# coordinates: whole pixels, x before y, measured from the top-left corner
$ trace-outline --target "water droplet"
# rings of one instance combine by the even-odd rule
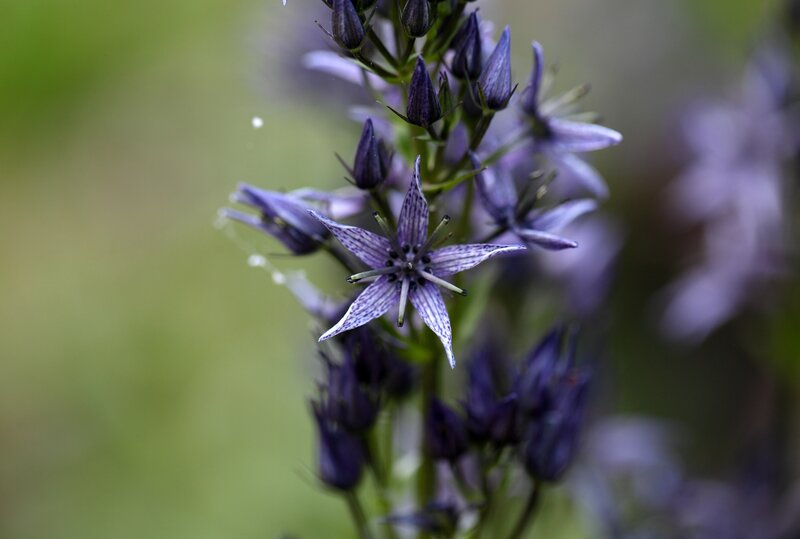
[[[267,265],[267,261],[265,257],[257,254],[249,255],[248,262],[248,266],[256,268],[260,267],[264,267]]]
[[[253,116],[252,120],[251,121],[252,126],[254,129],[258,129],[262,128],[264,124],[264,120],[261,117],[257,116]]]
[[[286,276],[282,273],[278,271],[273,271],[272,274],[272,278],[274,283],[278,285],[282,285],[286,284],[287,280]]]

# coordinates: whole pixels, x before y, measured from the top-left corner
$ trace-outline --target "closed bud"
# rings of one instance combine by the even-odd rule
[[[387,177],[389,166],[389,158],[381,140],[375,134],[372,119],[367,119],[364,125],[355,156],[353,170],[353,174],[356,185],[362,189],[371,189],[379,185]]]
[[[317,462],[319,476],[323,483],[333,488],[344,491],[349,491],[356,487],[361,479],[365,458],[362,442],[355,436],[334,425],[320,410],[318,406],[314,404],[313,409],[317,427],[318,440],[317,453]]]
[[[455,54],[452,61],[451,71],[457,77],[461,79],[469,79],[474,81],[480,76],[482,67],[482,43],[477,12],[473,12],[469,17],[456,40],[455,50]]]
[[[431,80],[428,74],[425,63],[421,57],[418,58],[409,89],[406,113],[408,121],[413,124],[424,127],[428,127],[441,118],[441,110],[439,101]]]
[[[409,36],[417,38],[425,36],[433,24],[433,14],[429,0],[407,0],[401,14],[401,21],[404,29]]]
[[[325,395],[322,409],[328,418],[350,432],[361,433],[371,428],[377,418],[378,408],[376,399],[370,391],[359,383],[353,361],[348,358],[340,365],[328,363],[328,379],[324,385]]]
[[[501,110],[507,106],[513,92],[511,80],[510,33],[510,29],[506,27],[494,50],[487,61],[478,81],[478,87],[484,98],[486,107],[494,111]]]
[[[425,439],[426,449],[431,458],[447,460],[453,462],[466,452],[468,445],[467,430],[460,416],[451,408],[434,397],[429,404],[425,421]]]
[[[337,43],[342,47],[350,51],[358,50],[362,46],[365,36],[365,31],[361,20],[356,9],[351,0],[333,0],[332,23],[332,34]]]
[[[558,404],[555,408],[543,417],[533,423],[528,441],[523,454],[525,468],[530,475],[541,480],[553,482],[561,478],[573,460],[578,448],[578,438],[585,405],[588,376],[579,374],[570,378],[569,383],[562,386]]]

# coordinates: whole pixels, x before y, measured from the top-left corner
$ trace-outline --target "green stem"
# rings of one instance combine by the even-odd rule
[[[539,500],[539,494],[540,486],[534,482],[524,508],[511,534],[509,535],[509,539],[518,539],[522,538],[525,531],[531,522],[537,508]]]
[[[422,373],[421,419],[420,454],[422,459],[417,478],[417,504],[421,509],[433,498],[435,491],[435,463],[427,451],[427,441],[426,418],[429,407],[434,397],[438,395],[439,385],[439,366],[442,359],[437,355],[428,360],[425,364]],[[419,537],[427,536],[423,533]]]
[[[398,64],[397,60],[391,53],[371,26],[367,31],[367,36],[376,48],[381,55],[387,60],[391,66],[397,68],[399,64]]]
[[[349,509],[360,539],[373,539],[373,536],[369,528],[363,508],[355,492],[354,491],[350,491],[344,494]]]

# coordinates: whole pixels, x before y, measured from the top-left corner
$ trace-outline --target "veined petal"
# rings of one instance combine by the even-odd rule
[[[402,206],[398,219],[398,241],[401,246],[406,244],[412,247],[422,245],[425,241],[427,234],[429,215],[428,205],[421,190],[420,179],[420,157],[418,156],[415,162],[413,177]]]
[[[319,338],[320,342],[335,336],[341,333],[361,326],[381,316],[397,303],[399,296],[395,283],[389,281],[387,276],[381,276],[371,284],[354,300],[341,320]]]
[[[575,179],[592,193],[600,198],[608,198],[608,188],[604,180],[594,168],[585,161],[573,154],[552,150],[546,153],[559,167],[563,173]]]
[[[498,254],[517,251],[527,249],[522,245],[467,244],[460,244],[435,250],[430,253],[431,262],[430,266],[434,274],[438,276],[448,276],[469,269]]]
[[[364,229],[354,226],[342,225],[324,217],[312,210],[307,211],[322,223],[342,245],[367,265],[376,269],[384,266],[391,250],[391,244],[387,239]]]
[[[455,360],[452,348],[452,332],[448,313],[445,306],[444,301],[438,287],[429,282],[425,284],[418,286],[410,292],[409,297],[412,304],[416,309],[427,326],[438,336],[444,347],[446,355],[450,364],[451,368],[455,368]]]
[[[513,231],[524,241],[538,246],[548,250],[560,250],[578,247],[578,243],[554,234],[528,227],[524,225],[520,225],[513,228]]]
[[[533,217],[529,222],[536,230],[549,231],[557,230],[569,224],[576,219],[585,214],[594,211],[597,207],[597,202],[592,199],[579,199],[566,202],[558,206]]]
[[[569,152],[588,152],[603,149],[618,144],[622,141],[622,136],[619,132],[603,126],[595,124],[552,118],[549,123],[554,142],[560,149]]]
[[[368,81],[370,86],[376,90],[380,91],[385,90],[388,86],[381,78],[365,70],[348,58],[343,57],[336,52],[323,50],[307,52],[302,58],[302,63],[305,68],[318,71],[335,76],[346,81],[360,86],[364,84],[365,76]]]

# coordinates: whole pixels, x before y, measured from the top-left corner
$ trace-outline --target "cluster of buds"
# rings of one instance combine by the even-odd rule
[[[519,538],[532,518],[542,484],[560,480],[575,454],[589,376],[575,365],[575,336],[558,327],[522,361],[502,370],[505,354],[475,344],[488,337],[473,324],[497,316],[517,316],[490,293],[498,274],[492,271],[461,273],[501,256],[518,265],[544,251],[580,248],[576,241],[560,236],[560,229],[595,209],[608,190],[597,172],[578,155],[618,144],[622,136],[575,109],[586,86],[547,99],[544,88],[553,76],[544,67],[541,45],[533,43],[534,65],[528,84],[519,94],[511,70],[511,31],[506,26],[495,43],[490,27],[467,0],[323,0],[330,15],[330,29],[323,28],[340,54],[317,51],[309,65],[357,84],[379,100],[380,106],[354,115],[363,123],[351,162],[339,157],[350,185],[329,193],[305,189],[279,194],[242,184],[231,199],[252,209],[253,214],[226,208],[224,215],[276,238],[295,256],[324,252],[340,264],[346,281],[360,288],[351,300],[340,303],[318,293],[309,283],[286,283],[321,326],[320,350],[325,366],[318,397],[311,403],[318,430],[318,476],[323,483],[346,496],[361,537],[395,536],[395,527],[411,526],[448,537],[493,525],[489,505],[512,491],[495,477],[501,468],[525,470],[531,497],[512,533]],[[442,364],[456,368],[456,352],[479,349],[468,364],[464,394],[443,382]],[[366,473],[374,474],[383,513],[368,519],[357,496]],[[418,507],[412,512],[398,510],[406,496],[413,476]],[[399,459],[418,463],[408,478],[393,474]],[[462,481],[443,475],[442,466],[458,478],[471,461],[474,474]],[[416,420],[395,412],[418,400]],[[473,284],[483,291],[474,302],[452,296],[465,296]],[[471,524],[459,517],[469,510],[478,516]],[[391,447],[374,443],[375,438],[395,440]],[[409,427],[396,417],[409,421],[417,437],[408,438]]]

